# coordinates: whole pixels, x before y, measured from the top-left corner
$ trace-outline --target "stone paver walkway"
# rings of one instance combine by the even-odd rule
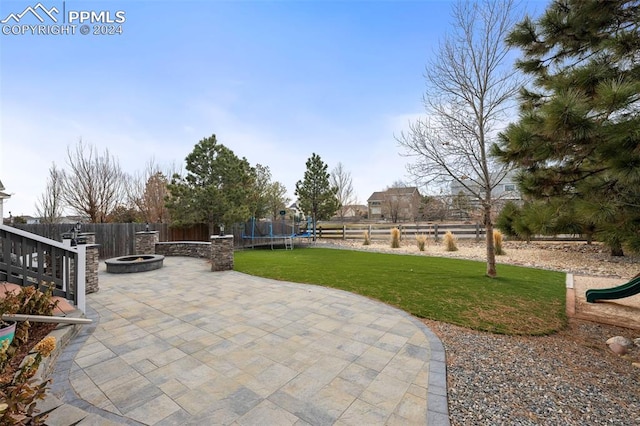
[[[93,414],[91,424],[200,425],[228,424],[243,425],[351,425],[414,424],[447,425],[446,368],[442,344],[424,324],[402,311],[360,296],[334,289],[263,279],[231,271],[212,273],[204,260],[168,257],[160,270],[134,274],[108,274],[100,267],[100,292],[87,296],[87,316],[96,318],[95,324],[84,329],[65,350],[56,365],[52,394],[64,402],[71,413],[82,410]],[[62,425],[71,420],[53,417],[47,424]]]

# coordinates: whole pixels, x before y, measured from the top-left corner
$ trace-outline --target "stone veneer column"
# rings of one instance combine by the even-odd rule
[[[211,271],[219,271],[232,270],[234,265],[233,240],[233,235],[226,235],[222,236],[211,236]]]
[[[84,238],[86,246],[85,287],[85,292],[86,294],[98,292],[99,288],[98,274],[99,262],[99,249],[98,251],[99,244],[95,244],[95,233],[80,233],[78,236],[80,240],[83,236]]]
[[[155,254],[155,245],[159,240],[159,231],[142,231],[140,232],[136,232],[135,237],[135,245],[134,254]]]

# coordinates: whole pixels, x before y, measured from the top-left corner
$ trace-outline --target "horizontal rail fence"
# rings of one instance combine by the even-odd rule
[[[423,224],[346,224],[342,225],[336,224],[321,224],[316,228],[317,237],[321,239],[364,239],[364,233],[368,232],[371,239],[375,240],[390,239],[390,234],[392,228],[399,228],[401,235],[401,239],[414,239],[418,235],[423,235],[435,240],[441,239],[446,232],[450,230],[458,239],[474,239],[479,240],[485,237],[485,230],[483,226],[479,224],[435,223]]]
[[[12,227],[0,225],[0,281],[5,281],[25,286],[34,286],[40,290],[53,285],[53,295],[63,297],[84,311],[85,277],[85,265],[86,257],[85,246],[71,247],[59,242]]]
[[[147,230],[147,224],[143,223],[81,223],[81,233],[95,233],[95,240],[98,245],[99,258],[104,259],[121,256],[131,255],[135,253],[135,233]],[[171,227],[165,223],[148,224],[149,230],[159,232],[159,241],[210,241],[207,224],[199,224],[186,227]],[[75,224],[15,224],[14,227],[48,238],[58,241],[62,241],[62,235],[71,231]]]

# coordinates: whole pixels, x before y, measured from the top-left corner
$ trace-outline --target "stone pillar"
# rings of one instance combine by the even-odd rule
[[[86,248],[85,279],[85,294],[98,292],[99,288],[98,276],[99,262],[99,244],[95,244],[95,233],[91,232],[77,234],[79,244],[85,244]]]
[[[226,235],[222,236],[211,236],[211,271],[218,271],[233,270],[234,263],[233,240],[233,235]]]
[[[142,231],[140,232],[136,232],[135,237],[135,254],[155,254],[155,245],[159,240],[159,231]]]
[[[90,245],[92,245],[96,243],[95,234],[94,232],[83,232],[85,233],[80,233],[78,234],[78,238],[81,242],[84,238],[85,244]]]
[[[86,280],[85,289],[86,294],[98,292],[99,288],[98,274],[99,264],[99,244],[87,244],[86,249],[85,282]]]

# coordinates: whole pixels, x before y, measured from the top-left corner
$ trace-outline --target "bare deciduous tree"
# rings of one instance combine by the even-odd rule
[[[351,173],[345,170],[344,166],[340,161],[332,171],[330,175],[330,185],[339,189],[336,196],[340,204],[337,214],[343,221],[350,205],[356,204],[357,202],[353,187]]]
[[[496,277],[495,251],[493,240],[493,224],[491,215],[495,200],[492,191],[508,172],[507,168],[490,156],[490,148],[497,139],[497,133],[504,122],[511,101],[521,85],[512,67],[507,62],[509,49],[503,42],[516,21],[513,0],[485,1],[479,2],[457,2],[453,8],[453,28],[441,44],[432,61],[427,64],[425,77],[428,85],[423,100],[428,117],[411,124],[408,132],[402,133],[398,140],[406,155],[414,157],[415,162],[409,166],[409,171],[416,179],[427,182],[439,183],[455,181],[474,199],[479,203],[483,211],[483,220],[486,231],[487,276]]]
[[[135,174],[128,179],[126,190],[129,203],[134,206],[140,213],[145,221],[151,223],[166,223],[170,221],[168,210],[165,206],[165,199],[169,195],[167,187],[169,180],[168,176],[172,176],[176,172],[174,167],[165,168],[163,171],[160,166],[156,164],[153,158],[147,162],[143,171]]]
[[[40,217],[41,223],[51,224],[58,223],[62,215],[64,207],[62,196],[65,175],[63,170],[58,169],[54,162],[49,170],[49,175],[46,186],[45,191],[36,202],[36,214]]]
[[[65,173],[63,196],[65,203],[79,214],[87,215],[92,223],[106,222],[109,213],[125,199],[125,176],[120,167],[117,159],[106,150],[101,156],[94,146],[84,144],[81,139],[74,149],[67,148],[67,163],[69,167],[68,173]]]

